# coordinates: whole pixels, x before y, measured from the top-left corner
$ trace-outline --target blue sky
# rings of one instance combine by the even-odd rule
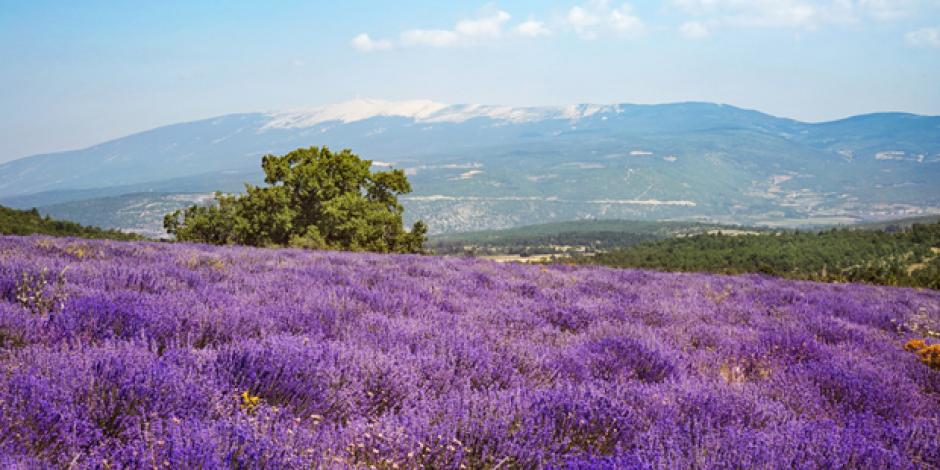
[[[43,152],[82,147],[152,127],[228,113],[308,107],[362,97],[389,99],[430,99],[447,103],[538,105],[585,103],[708,101],[721,102],[803,120],[817,121],[876,111],[902,111],[940,115],[940,0],[814,0],[512,1],[500,2],[450,1],[238,2],[163,1],[159,2],[0,0],[0,161]]]

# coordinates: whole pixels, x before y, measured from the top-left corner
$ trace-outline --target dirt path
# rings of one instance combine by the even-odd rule
[[[923,269],[938,255],[940,255],[940,247],[931,247],[931,251],[935,255],[930,257],[925,258],[922,262],[912,264],[908,266],[906,271],[909,276],[914,272],[918,270]]]

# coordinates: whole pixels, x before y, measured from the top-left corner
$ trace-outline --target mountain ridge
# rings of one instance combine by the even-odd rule
[[[701,102],[685,102],[655,105],[628,104],[519,107],[480,105],[447,105],[427,100],[408,101],[360,100],[329,106],[283,112],[231,114],[155,128],[79,150],[28,157],[0,165],[0,201],[15,207],[48,206],[95,198],[153,191],[164,193],[200,193],[242,190],[242,182],[260,183],[259,157],[309,146],[348,147],[380,168],[394,167],[405,170],[416,192],[403,199],[408,217],[431,220],[433,233],[500,228],[578,218],[706,218],[724,223],[799,223],[808,219],[875,220],[940,212],[940,117],[902,113],[874,113],[819,123],[808,123],[729,105]],[[664,201],[687,201],[682,207],[655,203]]]
[[[404,100],[403,102],[426,102],[448,107],[480,107],[530,109],[559,109],[575,107],[608,107],[627,106],[641,108],[659,108],[693,106],[705,106],[731,109],[798,124],[811,126],[833,124],[861,120],[866,118],[887,117],[922,118],[935,118],[940,119],[940,115],[931,115],[899,111],[874,112],[858,114],[835,119],[820,121],[806,121],[798,119],[778,116],[755,109],[736,106],[731,104],[702,101],[683,101],[653,104],[619,103],[606,104],[588,103],[581,103],[569,105],[513,106],[470,104],[466,103],[448,104],[439,103],[429,100]],[[51,152],[46,152],[22,156],[0,163],[0,168],[17,161],[58,155],[94,149],[118,141],[176,127],[216,121],[225,118],[240,118],[260,116],[272,117],[289,113],[299,113],[341,105],[348,102],[305,108],[229,113],[161,125],[113,138],[88,146]],[[408,116],[382,115],[377,114],[345,123],[380,117],[406,117]]]

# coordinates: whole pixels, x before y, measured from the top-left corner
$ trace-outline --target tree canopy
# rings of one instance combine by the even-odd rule
[[[830,282],[855,282],[940,289],[940,223],[927,224],[915,224],[907,230],[896,226],[891,231],[851,229],[834,229],[818,232],[783,232],[774,234],[744,235],[703,234],[694,236],[675,238],[628,247],[580,259],[584,263],[621,267],[658,269],[672,271],[704,271],[731,274],[758,272],[788,278]]]
[[[334,153],[324,146],[297,149],[282,156],[266,155],[262,160],[266,186],[246,185],[245,194],[229,195],[216,192],[216,203],[208,206],[197,205],[165,215],[164,228],[178,240],[218,244],[237,244],[257,246],[287,246],[316,249],[412,253],[421,252],[427,230],[423,222],[417,221],[409,232],[404,229],[402,218],[403,208],[398,201],[398,196],[412,191],[403,170],[371,171],[372,162],[361,158],[347,149]]]
[[[70,221],[52,219],[48,216],[43,217],[36,208],[29,210],[17,210],[0,205],[0,235],[21,235],[42,234],[54,236],[66,236],[86,238],[103,238],[121,240],[134,240],[143,238],[135,234],[122,232],[115,230],[107,230],[96,227],[86,226]]]

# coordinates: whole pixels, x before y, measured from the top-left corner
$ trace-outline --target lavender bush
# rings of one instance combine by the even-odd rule
[[[0,237],[0,466],[7,468],[494,468],[937,468],[940,463],[940,373],[903,347],[940,323],[940,291],[786,281],[758,276],[720,276],[590,268],[501,265],[469,259],[316,252],[28,237]]]

